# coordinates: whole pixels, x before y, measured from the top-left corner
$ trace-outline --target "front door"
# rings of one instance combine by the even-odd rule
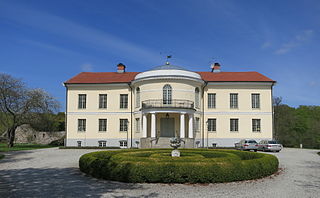
[[[175,122],[174,118],[161,118],[160,123],[160,137],[175,137],[174,128],[174,120]]]

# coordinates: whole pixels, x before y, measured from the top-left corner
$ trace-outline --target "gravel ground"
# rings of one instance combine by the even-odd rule
[[[292,198],[299,197],[320,197],[320,156],[316,154],[320,150],[294,149],[286,148],[279,153],[273,153],[280,159],[280,172],[272,176],[262,179],[249,181],[217,184],[132,184],[100,180],[95,179],[85,175],[79,171],[78,164],[78,159],[82,154],[95,151],[82,149],[76,150],[60,150],[55,148],[37,150],[12,152],[6,154],[6,157],[0,161],[0,197],[108,197],[256,197],[288,197]]]

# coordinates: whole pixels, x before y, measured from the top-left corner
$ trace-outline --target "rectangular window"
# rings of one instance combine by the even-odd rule
[[[252,104],[252,108],[256,109],[260,108],[260,94],[252,94],[251,96]]]
[[[120,142],[119,140],[120,146],[120,148],[127,148],[127,141],[125,140],[121,140]]]
[[[79,94],[78,97],[78,108],[81,109],[86,109],[86,94]]]
[[[107,119],[99,119],[99,130],[100,132],[104,132],[107,131]]]
[[[121,109],[125,109],[128,108],[128,94],[120,94],[120,107]]]
[[[120,132],[127,132],[128,130],[128,119],[120,119]]]
[[[233,132],[238,132],[238,131],[239,125],[238,127],[239,123],[239,119],[230,119],[230,131]]]
[[[136,118],[136,125],[134,126],[136,126],[135,130],[137,131],[135,132],[140,132],[140,118]]]
[[[208,119],[208,124],[207,122],[208,126],[208,131],[211,132],[215,132],[216,130],[216,119]]]
[[[81,141],[77,141],[77,146],[80,147],[81,147]]]
[[[194,128],[196,132],[200,132],[200,118],[196,117],[195,118]]]
[[[103,109],[101,108],[107,108],[107,94],[99,94],[99,108]]]
[[[238,108],[238,94],[236,93],[231,93],[230,96],[230,107],[231,109],[235,109]]]
[[[252,131],[255,132],[261,132],[261,119],[252,119]]]
[[[85,132],[86,130],[86,119],[78,119],[78,131],[81,132]]]
[[[216,94],[214,93],[208,93],[208,108],[216,108]]]
[[[99,145],[99,147],[106,147],[106,141],[98,141]]]

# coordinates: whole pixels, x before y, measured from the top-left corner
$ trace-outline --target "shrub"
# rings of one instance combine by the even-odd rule
[[[181,157],[171,157],[171,149],[142,149],[140,150],[101,151],[86,154],[81,157],[79,161],[80,170],[94,177],[118,181],[140,183],[145,182],[152,183],[156,182],[165,183],[208,183],[227,182],[244,180],[261,178],[272,174],[278,170],[278,160],[275,156],[267,154],[231,150],[181,149]]]

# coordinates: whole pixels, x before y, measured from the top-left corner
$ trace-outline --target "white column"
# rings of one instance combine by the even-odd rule
[[[156,117],[155,113],[151,113],[151,138],[155,138],[156,136]]]
[[[143,119],[142,117],[143,121],[143,132],[142,137],[145,138],[147,137],[147,115],[145,114],[143,114]]]
[[[189,114],[189,138],[193,138],[193,114]]]
[[[185,114],[181,113],[183,114],[180,114],[180,138],[185,138]]]

